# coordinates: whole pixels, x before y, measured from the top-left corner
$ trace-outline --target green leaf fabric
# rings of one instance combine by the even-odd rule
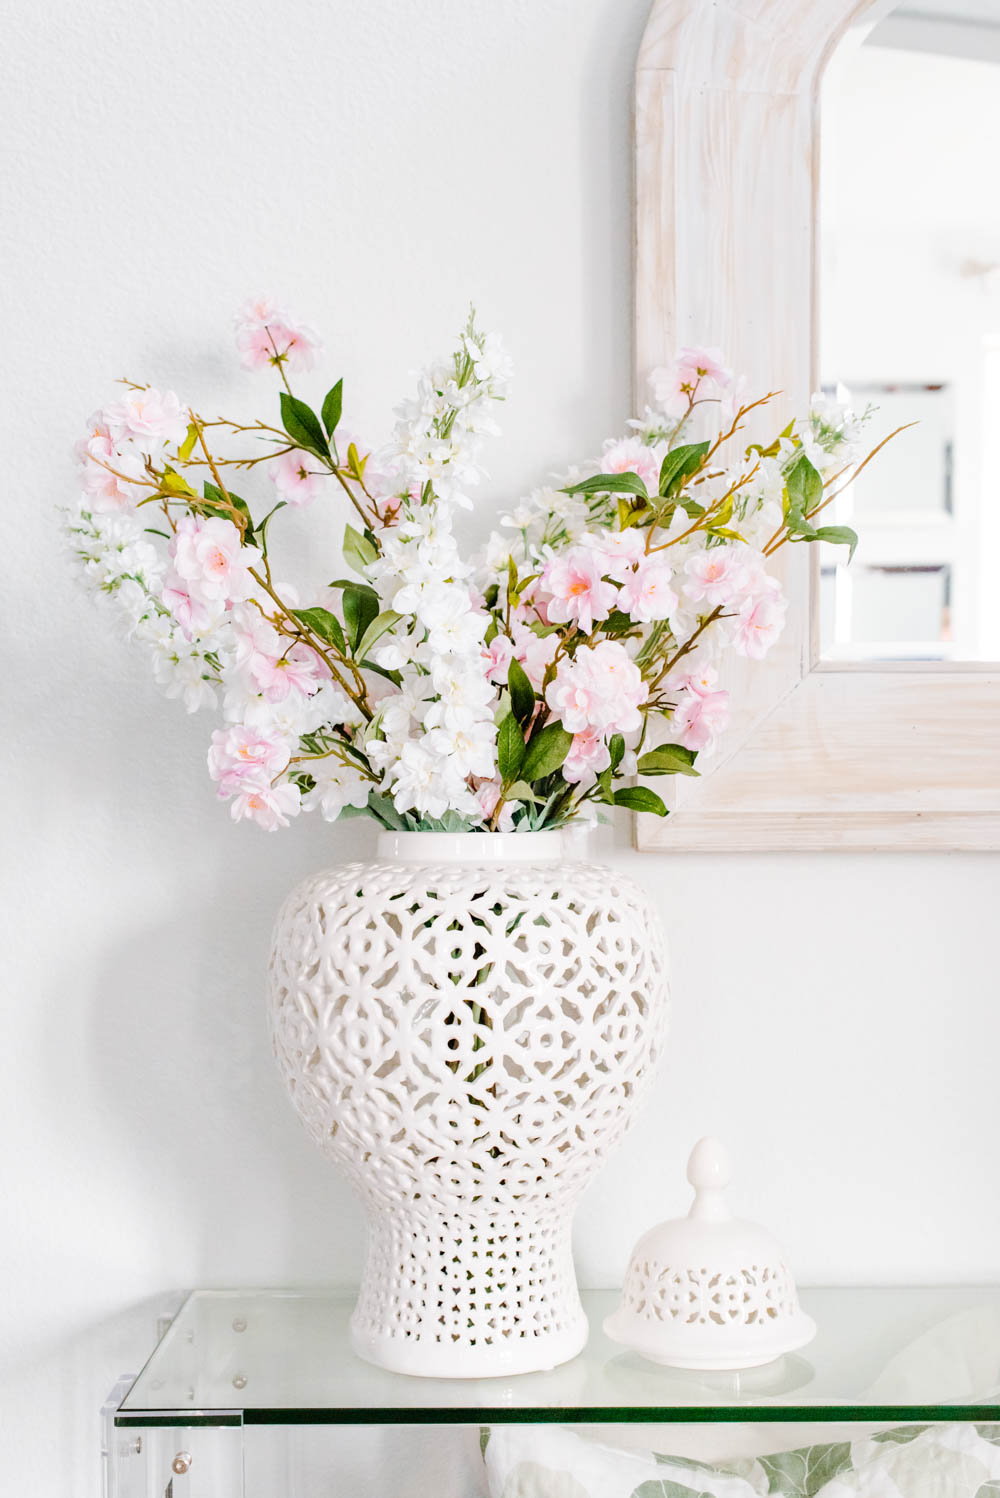
[[[815,1498],[824,1484],[851,1465],[851,1443],[843,1442],[829,1445],[812,1446],[758,1459],[768,1478],[768,1494],[780,1494],[787,1498]]]
[[[764,1456],[710,1464],[655,1452],[616,1448],[602,1441],[554,1426],[505,1425],[493,1427],[484,1454],[490,1498],[850,1498],[1000,1498],[1000,1429],[997,1425],[951,1424],[895,1427],[874,1434],[860,1427],[856,1439],[812,1444]]]

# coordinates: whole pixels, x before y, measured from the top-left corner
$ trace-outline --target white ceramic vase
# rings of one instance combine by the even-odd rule
[[[557,831],[521,834],[383,833],[376,862],[348,864],[307,878],[287,899],[276,926],[270,969],[270,1014],[275,1055],[294,1104],[311,1137],[343,1168],[368,1209],[368,1253],[351,1333],[358,1354],[393,1371],[429,1376],[480,1377],[548,1369],[578,1354],[588,1336],[571,1256],[571,1219],[578,1195],[625,1130],[663,1048],[667,1016],[666,952],[658,921],[641,889],[613,869],[567,857],[570,840]]]

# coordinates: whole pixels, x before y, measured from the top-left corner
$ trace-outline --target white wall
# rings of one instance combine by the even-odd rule
[[[0,1492],[93,1498],[98,1486],[96,1407],[115,1376],[142,1359],[161,1292],[172,1286],[354,1281],[362,1245],[358,1213],[345,1187],[303,1137],[271,1070],[262,1021],[262,972],[271,918],[291,882],[321,863],[362,852],[368,832],[309,820],[274,838],[228,822],[202,770],[209,725],[165,701],[67,575],[52,508],[74,490],[70,444],[117,374],[160,380],[211,409],[263,409],[268,381],[240,374],[230,351],[230,309],[247,292],[275,286],[326,332],[330,375],[347,374],[350,419],[377,438],[414,365],[449,339],[471,297],[509,339],[520,370],[484,511],[619,428],[629,409],[630,75],[648,0],[433,0],[136,4],[8,1],[4,21],[4,510],[15,559],[6,572],[4,863],[7,985],[0,1049],[0,1424],[5,1432]],[[655,893],[674,939],[677,1008],[672,1052],[648,1112],[580,1212],[578,1247],[583,1282],[613,1284],[640,1229],[684,1206],[683,1161],[694,1138],[709,1129],[731,1139],[740,1167],[737,1204],[783,1234],[804,1280],[975,1280],[998,1275],[1000,1197],[994,1176],[1000,1024],[995,965],[996,862],[988,857],[636,857],[622,828],[614,857]]]

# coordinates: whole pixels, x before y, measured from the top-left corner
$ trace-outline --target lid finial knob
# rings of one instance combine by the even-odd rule
[[[712,1137],[703,1137],[695,1146],[689,1158],[686,1177],[695,1190],[695,1197],[688,1215],[696,1220],[711,1221],[725,1221],[731,1217],[723,1192],[730,1182],[731,1170],[729,1153],[721,1141]]]

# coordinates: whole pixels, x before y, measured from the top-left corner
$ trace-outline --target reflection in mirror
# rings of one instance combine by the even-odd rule
[[[823,558],[820,591],[820,647],[823,658],[843,660],[1000,660],[1000,231],[996,154],[1000,133],[1000,3],[996,0],[906,0],[873,27],[851,33],[830,62],[822,91],[821,244],[819,303],[820,372],[823,388],[860,412],[875,407],[865,432],[873,442],[907,421],[919,423],[894,440],[838,502],[837,522],[855,526],[862,539],[852,564],[830,554]]]

